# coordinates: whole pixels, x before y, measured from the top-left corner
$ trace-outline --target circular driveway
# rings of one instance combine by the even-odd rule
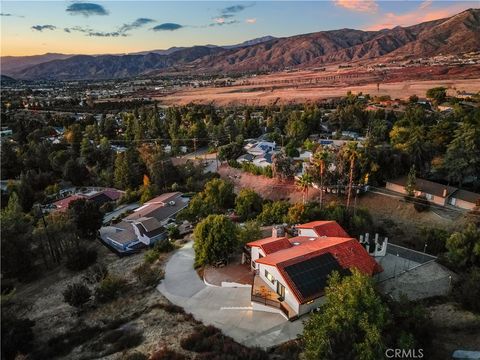
[[[194,257],[193,242],[189,242],[175,252],[166,264],[164,280],[156,288],[171,302],[182,307],[196,318],[206,324],[216,326],[226,334],[244,345],[267,348],[295,338],[303,331],[303,323],[299,320],[292,322],[287,321],[284,317],[278,314],[252,310],[250,298],[251,287],[226,288],[213,286],[208,286],[201,280],[193,267]]]

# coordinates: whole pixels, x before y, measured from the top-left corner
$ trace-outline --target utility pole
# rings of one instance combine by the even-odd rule
[[[197,140],[196,136],[195,138],[193,138],[194,149],[194,153],[196,153],[197,145],[196,147]]]

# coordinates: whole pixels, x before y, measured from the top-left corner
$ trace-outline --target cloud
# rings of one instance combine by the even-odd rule
[[[44,30],[55,30],[56,28],[56,26],[52,25],[35,25],[30,28],[33,30],[34,30],[42,32]]]
[[[98,4],[90,3],[73,3],[67,7],[66,11],[73,15],[80,14],[86,16],[86,17],[94,15],[108,15],[108,11],[102,6]]]
[[[255,24],[257,21],[257,19],[255,18],[249,18],[245,20],[246,23],[251,24]]]
[[[342,7],[349,10],[359,12],[376,13],[378,10],[378,5],[375,0],[333,0],[334,4],[339,7]]]
[[[119,28],[118,32],[123,33],[125,33],[131,30],[136,29],[142,27],[147,24],[154,22],[155,20],[148,18],[139,18],[133,22],[128,24],[124,24]]]
[[[219,26],[235,24],[239,23],[239,21],[235,19],[238,13],[250,7],[254,6],[254,2],[250,4],[241,4],[233,5],[223,8],[219,10],[219,15],[212,18],[212,22],[208,26],[212,27],[213,26]]]
[[[122,37],[128,36],[127,34],[123,34],[118,32],[90,32],[86,35],[92,37],[115,37],[124,36]]]
[[[0,13],[0,17],[1,16],[9,17],[14,15],[10,13],[9,13]]]
[[[173,31],[178,30],[184,27],[184,26],[179,24],[173,23],[162,23],[164,24],[160,24],[152,28],[152,30],[157,31]]]
[[[239,23],[239,21],[234,19],[232,20],[227,20],[224,18],[220,17],[218,18],[214,18],[212,24],[211,22],[208,26],[212,27],[215,26],[219,26],[230,25]]]
[[[252,4],[248,5],[237,5],[229,6],[221,10],[222,14],[228,14],[237,13],[242,11],[246,8],[254,5]]]
[[[424,9],[428,8],[432,4],[433,0],[426,0],[424,1],[420,4],[419,9]]]
[[[449,17],[465,10],[467,7],[461,4],[455,4],[439,9],[429,9],[430,5],[429,1],[423,1],[415,10],[401,14],[396,14],[392,12],[381,15],[380,19],[375,23],[365,28],[368,30],[379,30],[387,28],[392,28],[396,26],[409,26],[424,22],[436,20]]]
[[[124,37],[128,36],[127,34],[119,32],[119,31],[106,32],[94,30],[88,27],[75,26],[75,27],[68,28],[64,28],[64,32],[70,33],[73,32],[77,32],[84,33],[86,37],[87,36],[92,37]]]

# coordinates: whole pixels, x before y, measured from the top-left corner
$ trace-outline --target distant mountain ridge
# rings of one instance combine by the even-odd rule
[[[262,71],[277,71],[289,68],[304,68],[322,66],[326,64],[359,61],[424,58],[437,55],[458,54],[473,51],[480,51],[480,9],[469,9],[451,17],[427,22],[407,27],[398,27],[376,31],[366,31],[350,29],[332,30],[281,38],[265,37],[230,46],[216,46],[212,45],[177,48],[124,55],[74,56],[64,59],[58,59],[34,65],[9,73],[2,71],[6,75],[21,79],[97,79],[118,78],[158,73],[163,71],[176,72],[228,73]]]

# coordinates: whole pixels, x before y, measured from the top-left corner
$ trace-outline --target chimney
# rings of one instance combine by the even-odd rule
[[[444,188],[443,191],[443,197],[446,198],[448,194],[447,188]]]
[[[272,238],[282,237],[285,236],[285,231],[283,227],[279,225],[274,225],[272,228]]]

